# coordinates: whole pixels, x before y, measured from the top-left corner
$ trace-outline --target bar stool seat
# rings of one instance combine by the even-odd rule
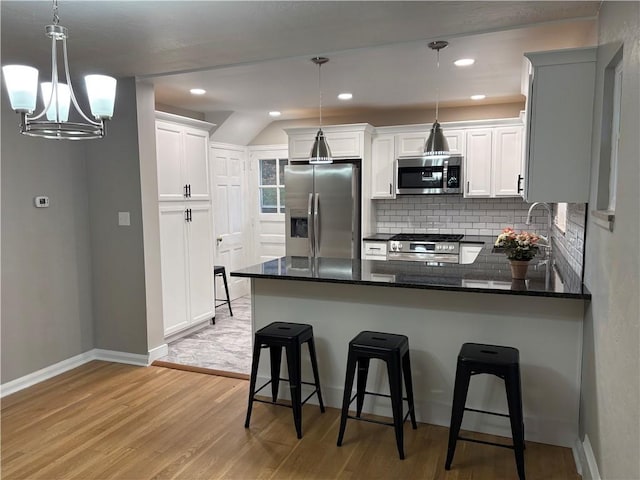
[[[403,439],[403,424],[410,415],[413,430],[417,428],[414,405],[408,338],[404,335],[367,331],[363,331],[350,341],[349,346],[339,434],[337,442],[338,447],[342,445],[347,419],[362,420],[394,427],[398,452],[400,459],[404,459]],[[392,403],[393,423],[389,423],[361,417],[365,395],[372,395],[390,398]],[[379,359],[386,362],[389,379],[390,395],[376,393],[366,391],[369,364],[371,359]],[[349,415],[349,405],[356,399],[356,416]],[[351,397],[352,390],[356,369],[357,365],[357,380],[356,395]],[[403,400],[408,401],[408,413],[403,417]],[[403,399],[402,390],[402,382],[403,374],[407,397]]]
[[[493,445],[514,450],[518,475],[521,480],[525,480],[524,453],[524,431],[521,384],[519,362],[519,351],[511,347],[471,343],[464,343],[458,356],[447,454],[445,469],[450,470],[455,451],[457,440]],[[509,414],[505,414],[469,408],[465,407],[469,384],[471,376],[479,374],[490,374],[495,375],[504,380],[505,384]],[[464,411],[471,411],[510,418],[513,445],[507,445],[467,438],[459,436]]]
[[[317,395],[321,412],[325,412],[320,385],[312,325],[283,322],[274,322],[258,330],[255,335],[247,414],[244,428],[249,428],[253,402],[267,403],[292,408],[295,426],[298,439],[302,438],[302,407],[315,393]],[[256,390],[257,372],[262,348],[270,348],[270,355],[271,379]],[[308,346],[314,378],[314,383],[301,381],[301,347],[305,342]],[[291,397],[291,406],[277,401],[280,381],[287,381],[290,387]],[[289,379],[280,377],[280,371],[282,355],[282,348],[285,348],[288,369]],[[255,395],[271,383],[272,402],[256,398]],[[301,385],[310,385],[316,387],[303,401],[301,395]]]
[[[222,278],[226,295],[226,299],[220,299],[216,298],[215,301],[218,302],[222,302],[215,305],[216,308],[224,305],[228,305],[230,316],[233,316],[228,286],[225,267],[218,265],[214,265],[214,277],[221,276]],[[215,324],[215,316],[212,320],[212,324]]]

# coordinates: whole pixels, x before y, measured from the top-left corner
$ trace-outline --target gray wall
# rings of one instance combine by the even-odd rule
[[[594,296],[586,315],[584,329],[581,423],[582,434],[587,435],[592,445],[602,478],[609,479],[640,479],[640,340],[639,297],[640,258],[638,247],[640,235],[640,220],[638,211],[640,204],[640,148],[638,137],[640,130],[640,4],[636,2],[603,2],[599,22],[599,44],[593,138],[591,206],[595,206],[600,160],[601,121],[603,98],[603,72],[617,49],[615,43],[624,42],[621,125],[615,230],[611,232],[595,223],[593,216],[589,215],[587,226],[585,281]]]
[[[91,291],[91,258],[85,143],[37,139],[20,135],[18,131],[19,116],[10,109],[6,94],[2,91],[2,137],[1,156],[2,178],[2,250],[1,257],[2,283],[1,382],[5,383],[91,349],[94,345]],[[34,208],[35,195],[47,195],[50,199],[50,207],[41,209]]]
[[[136,84],[133,78],[119,79],[113,120],[109,123],[107,136],[100,141],[87,144],[87,183],[89,194],[92,271],[95,343],[96,348],[147,355],[146,304],[139,151],[136,100]],[[118,212],[130,212],[131,226],[118,226]]]

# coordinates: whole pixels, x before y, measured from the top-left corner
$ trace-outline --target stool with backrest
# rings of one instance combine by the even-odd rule
[[[519,362],[519,351],[511,347],[469,343],[464,343],[458,356],[447,454],[445,469],[449,471],[454,456],[457,440],[468,441],[513,449],[514,451],[518,475],[521,480],[525,480],[524,451],[524,431],[521,384]],[[479,374],[490,374],[495,375],[504,380],[509,413],[508,415],[465,407],[469,384],[471,376]],[[462,437],[459,434],[465,410],[506,417],[510,420],[513,441],[513,445],[506,445]]]
[[[341,416],[340,428],[337,445],[341,447],[346,427],[347,419],[362,420],[394,427],[398,452],[400,459],[404,459],[403,437],[403,424],[410,415],[413,429],[417,428],[414,406],[408,338],[404,335],[367,331],[362,331],[349,344],[348,357]],[[393,417],[393,423],[382,422],[361,416],[365,395],[371,395],[391,398]],[[371,359],[380,359],[386,363],[390,388],[390,395],[376,393],[366,391],[367,377]],[[403,399],[408,401],[408,413],[403,417],[403,403],[402,382],[403,374],[407,397]],[[356,399],[356,416],[349,415],[349,405]],[[356,395],[351,397],[356,368],[357,365],[357,378]]]
[[[313,395],[317,394],[320,409],[323,414],[325,410],[322,398],[318,370],[312,325],[282,322],[274,322],[258,330],[255,334],[247,414],[244,428],[249,428],[253,401],[284,406],[292,408],[297,437],[302,439],[302,407]],[[262,348],[269,348],[270,352],[271,379],[266,383],[256,390],[257,372]],[[308,346],[314,379],[314,383],[301,381],[301,347],[305,342]],[[280,381],[289,381],[291,396],[291,405],[277,402]],[[272,402],[256,398],[255,395],[271,383]],[[283,347],[285,349],[289,379],[280,378],[280,370]],[[311,385],[316,388],[302,401],[301,395],[301,385]]]
[[[217,298],[214,300],[222,302],[214,306],[217,308],[225,304],[228,305],[230,316],[234,316],[233,315],[227,280],[226,275],[226,271],[224,266],[216,265],[214,267],[214,278],[217,276],[221,276],[222,278],[226,295],[226,300]],[[215,318],[213,318],[211,323],[215,324]]]

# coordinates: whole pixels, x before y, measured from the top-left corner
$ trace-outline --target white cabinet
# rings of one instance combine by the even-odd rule
[[[191,125],[182,124],[177,121],[167,121],[168,115],[158,112],[156,123],[156,148],[159,201],[209,200],[210,196],[208,181],[208,163],[207,159],[209,139],[209,123],[190,120],[190,123],[204,124],[198,128]]]
[[[491,196],[491,179],[492,157],[493,129],[488,128],[482,129],[474,129],[466,131],[466,150],[464,174],[465,184],[464,197],[487,197]]]
[[[387,260],[387,242],[383,241],[365,240],[363,243],[363,258],[369,260]]]
[[[581,48],[547,52],[529,53],[525,54],[532,66],[527,104],[527,120],[528,130],[525,168],[524,197],[527,202],[539,201],[552,202],[586,203],[589,199],[593,109],[594,99],[596,48]]]
[[[160,222],[160,236],[164,330],[165,336],[173,334],[214,316],[213,255],[213,244],[211,220],[211,209],[208,202],[196,202],[181,204],[174,202],[166,202],[159,206]]]
[[[394,151],[395,135],[380,135],[373,138],[372,142],[371,163],[371,179],[372,183],[371,192],[371,198],[376,199],[386,199],[395,198],[395,155]]]
[[[430,124],[428,129],[414,132],[400,133],[396,135],[396,141],[395,148],[397,157],[410,156],[422,156],[424,152],[424,147],[430,131]],[[449,148],[452,153],[464,155],[465,151],[464,138],[465,131],[461,129],[447,129],[445,124],[443,130],[444,135],[448,142]]]
[[[334,158],[363,158],[364,154],[364,150],[365,135],[370,135],[371,126],[365,124],[353,124],[355,125],[332,126],[323,127],[323,131],[330,147],[331,153]],[[318,128],[297,128],[295,129],[285,129],[288,135],[289,147],[289,158],[292,159],[309,157],[315,138]]]
[[[465,197],[499,197],[518,196],[518,178],[521,173],[522,157],[522,145],[523,125],[518,125],[477,129],[466,130],[466,150],[464,175],[465,179]]]

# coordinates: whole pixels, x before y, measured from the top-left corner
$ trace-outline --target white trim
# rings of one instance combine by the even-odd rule
[[[0,385],[0,398],[34,385],[50,378],[82,365],[94,359],[93,351],[88,351],[49,366]]]
[[[217,149],[230,150],[240,152],[246,154],[248,147],[240,145],[227,143],[210,141],[209,146],[210,149]]]
[[[581,475],[584,480],[601,480],[601,478],[595,457],[588,435],[585,435],[584,441],[577,439],[573,448],[572,448],[574,459],[576,463],[577,473]]]
[[[91,361],[97,360],[141,366],[148,366],[156,359],[168,354],[168,348],[167,343],[151,349],[147,355],[100,349],[93,349],[83,353],[46,367],[39,370],[0,385],[0,398],[14,393],[71,370]]]
[[[166,343],[152,349],[148,351],[147,366],[157,359],[168,355],[168,346]]]
[[[442,129],[463,128],[472,128],[481,127],[486,128],[504,126],[518,126],[523,125],[522,117],[516,117],[512,118],[489,119],[475,120],[458,121],[450,122],[441,122]],[[389,134],[395,134],[421,132],[428,132],[433,124],[425,123],[423,124],[418,124],[400,125],[375,127],[374,135]]]
[[[288,144],[271,144],[269,145],[250,145],[247,147],[250,153],[258,153],[274,151],[284,151],[288,156]]]
[[[212,131],[217,125],[212,123],[188,117],[186,117],[161,111],[155,111],[155,119],[163,121],[175,122],[197,128],[205,130],[211,135]]]

